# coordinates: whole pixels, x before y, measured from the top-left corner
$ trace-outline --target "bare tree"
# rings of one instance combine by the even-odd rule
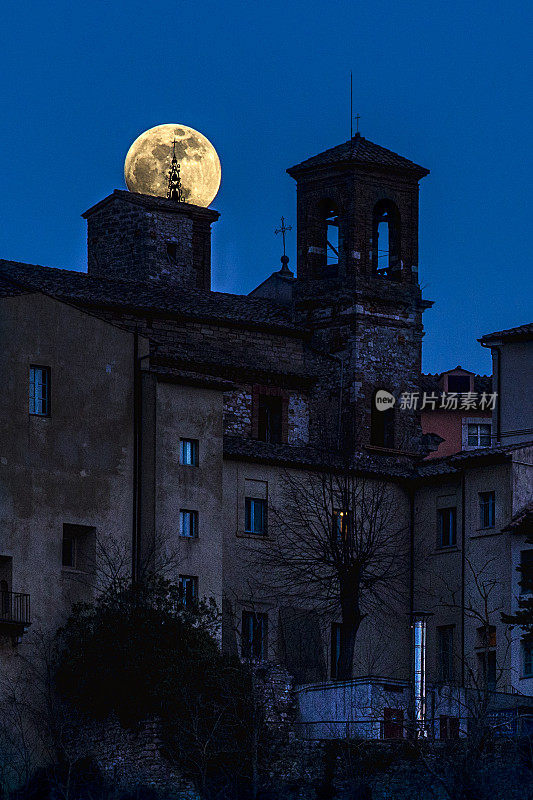
[[[532,800],[533,786],[530,773],[523,773],[520,767],[520,754],[512,735],[502,739],[502,734],[518,734],[511,727],[520,721],[509,716],[509,712],[516,711],[521,702],[520,695],[496,695],[496,688],[505,684],[509,674],[509,651],[512,641],[507,627],[503,631],[503,640],[498,643],[499,658],[496,659],[496,624],[500,619],[502,608],[501,582],[497,578],[498,562],[491,558],[478,565],[466,556],[465,563],[467,588],[462,609],[475,637],[476,646],[474,652],[453,655],[462,677],[461,683],[440,686],[440,698],[456,708],[462,724],[455,737],[442,743],[438,758],[423,740],[418,742],[419,754],[432,783],[440,787],[442,795],[450,800],[488,800],[496,795],[495,791],[505,784],[508,796]],[[441,596],[438,605],[455,613],[462,611],[454,587],[448,587],[449,599]],[[446,577],[441,575],[440,580],[443,586],[447,586]]]
[[[289,600],[297,607],[304,608],[331,619],[341,619],[340,655],[337,667],[337,678],[351,679],[356,638],[363,618],[379,606],[397,607],[404,590],[408,559],[407,525],[400,510],[399,492],[393,484],[364,474],[349,465],[345,467],[326,467],[318,471],[302,473],[287,472],[283,479],[278,503],[271,511],[272,521],[269,525],[271,544],[260,556],[262,580],[278,599]]]

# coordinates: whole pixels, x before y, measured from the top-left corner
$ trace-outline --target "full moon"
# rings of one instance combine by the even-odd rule
[[[177,161],[180,165],[180,174],[184,198],[186,202],[207,208],[218,192],[221,180],[221,167],[218,155],[213,145],[205,136],[192,128],[179,124],[162,124],[145,131],[133,142],[126,156],[124,170],[126,185],[131,192],[163,197],[167,197],[169,172],[171,165],[174,138],[176,142],[175,149]]]

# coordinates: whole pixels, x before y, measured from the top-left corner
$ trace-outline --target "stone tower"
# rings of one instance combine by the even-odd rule
[[[344,397],[343,412],[354,421],[358,446],[386,451],[419,452],[421,444],[419,415],[414,411],[402,411],[397,406],[378,412],[374,398],[377,390],[384,388],[398,399],[401,393],[417,391],[421,369],[422,312],[432,304],[423,300],[418,282],[418,204],[419,180],[428,174],[428,170],[356,134],[351,140],[311,158],[287,170],[297,183],[297,278],[294,289],[295,312],[299,320],[312,328],[316,345],[328,351],[340,365]],[[329,396],[334,406],[330,382],[339,383],[331,374],[317,391],[317,408]]]
[[[176,286],[211,290],[211,224],[219,218],[219,213],[214,210],[170,199],[116,190],[82,215],[87,221],[88,259],[88,273],[103,277],[145,281],[166,282]]]

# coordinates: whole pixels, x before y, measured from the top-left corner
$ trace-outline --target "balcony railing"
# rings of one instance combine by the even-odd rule
[[[30,611],[30,594],[17,593],[6,591],[0,591],[0,627],[9,626],[15,626],[25,628],[31,624]]]

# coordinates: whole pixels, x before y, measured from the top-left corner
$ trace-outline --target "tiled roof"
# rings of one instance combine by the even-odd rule
[[[518,443],[463,451],[446,457],[433,459],[424,462],[418,466],[417,472],[422,477],[428,477],[433,475],[448,474],[452,474],[458,471],[469,462],[482,462],[486,460],[507,460],[515,450],[533,446],[533,441]]]
[[[495,332],[485,335],[478,340],[483,344],[488,343],[502,339],[505,340],[531,340],[533,337],[533,322],[513,328]]]
[[[287,170],[289,174],[293,176],[304,170],[316,167],[345,163],[358,164],[369,166],[383,166],[409,173],[420,178],[429,174],[429,170],[391,151],[364,138],[360,134],[356,134],[352,139],[305,160]]]
[[[218,377],[203,373],[194,371],[177,369],[169,367],[155,366],[151,362],[150,367],[150,373],[155,374],[158,380],[165,382],[193,386],[216,389],[223,391],[233,388],[234,384],[232,381],[223,379]]]
[[[40,291],[61,300],[86,307],[119,307],[147,312],[177,315],[183,318],[212,320],[243,325],[250,327],[268,327],[302,335],[303,329],[292,323],[289,309],[267,299],[187,288],[183,288],[161,283],[148,283],[106,278],[81,272],[0,260],[0,277],[14,282],[17,286]]]
[[[0,271],[0,297],[10,297],[22,294],[25,294],[32,290],[29,290],[23,286],[17,285],[11,281],[2,276]]]
[[[149,330],[144,333],[150,338],[152,355],[151,364],[156,366],[188,371],[191,364],[195,365],[196,371],[226,380],[230,382],[242,379],[243,371],[259,382],[280,381],[287,387],[309,388],[319,377],[324,366],[324,362],[320,360],[320,356],[311,351],[307,353],[305,369],[295,360],[289,365],[280,366],[276,358],[268,362],[264,359],[258,358],[254,348],[245,342],[238,348],[228,348],[224,336],[217,337],[207,348],[200,338],[190,337],[185,348],[181,342],[173,342],[171,338],[158,338],[157,334]]]
[[[533,535],[533,500],[513,516],[510,522],[503,530],[506,531],[511,531],[517,533],[524,533]]]
[[[421,374],[419,382],[420,392],[440,392],[439,383],[443,373],[439,374]],[[492,391],[492,376],[482,375],[474,375],[474,391],[480,393],[484,392],[489,393]]]
[[[340,465],[327,460],[319,449],[309,446],[296,446],[285,444],[274,444],[233,436],[224,436],[224,456],[231,459],[298,467],[308,467],[316,469],[334,469]],[[357,454],[352,466],[355,470],[387,478],[401,478],[405,479],[414,476],[413,470],[406,465],[399,464],[389,457],[378,457],[362,454]]]

